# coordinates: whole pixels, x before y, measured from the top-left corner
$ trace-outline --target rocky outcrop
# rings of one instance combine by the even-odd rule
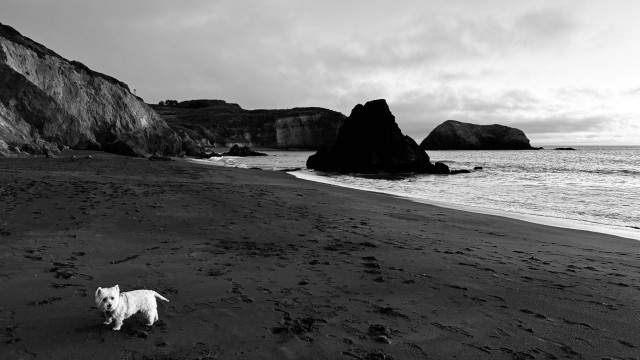
[[[5,141],[0,139],[0,157],[10,157],[14,156],[8,145]]]
[[[229,151],[222,154],[222,155],[227,156],[247,157],[250,156],[267,156],[267,154],[265,153],[257,152],[252,150],[248,147],[247,146],[241,147],[237,145],[234,145]]]
[[[421,142],[420,147],[425,150],[530,150],[535,148],[531,147],[529,140],[521,130],[501,125],[479,125],[460,122],[453,120],[448,120],[438,126]]]
[[[285,149],[297,148],[302,149],[317,149],[332,145],[335,141],[337,133],[345,118],[343,114],[331,110],[320,108],[297,108],[282,110],[245,110],[238,105],[219,100],[192,100],[181,102],[166,101],[172,106],[151,105],[176,132],[182,136],[188,136],[196,146],[204,147],[208,146],[225,147],[234,145],[256,147],[267,147]]]
[[[448,167],[444,164],[433,165],[425,151],[420,148],[413,139],[402,134],[385,100],[374,100],[363,105],[357,104],[340,129],[334,146],[319,151],[307,159],[307,167],[314,170],[351,173],[406,172],[433,173],[449,173]]]
[[[65,145],[75,149],[89,149],[102,150],[134,156],[157,152],[165,154],[178,154],[182,147],[182,141],[172,129],[150,108],[130,91],[127,85],[111,77],[91,70],[77,61],[69,61],[47,48],[23,36],[11,27],[0,24],[0,139],[7,144],[31,153],[41,151],[45,147],[52,149]]]

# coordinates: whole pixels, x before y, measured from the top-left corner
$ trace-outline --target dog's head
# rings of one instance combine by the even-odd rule
[[[97,288],[95,295],[95,300],[97,308],[104,312],[111,312],[117,308],[120,300],[120,290],[118,285],[108,288]]]

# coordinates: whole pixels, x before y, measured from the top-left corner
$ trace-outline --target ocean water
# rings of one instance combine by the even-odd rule
[[[316,172],[305,169],[306,158],[315,152],[266,151],[270,156],[265,157],[241,158],[228,157],[209,160],[213,164],[270,170],[303,168],[289,173],[303,179],[353,188],[390,194],[440,206],[516,218],[549,225],[607,233],[640,240],[640,146],[616,147],[597,147],[577,146],[575,151],[540,150],[536,151],[428,151],[432,162],[443,162],[453,169],[463,169],[484,168],[470,173],[447,176],[437,175],[372,176],[352,174],[346,175]]]

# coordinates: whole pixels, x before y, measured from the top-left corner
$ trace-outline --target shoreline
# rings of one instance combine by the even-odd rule
[[[363,191],[394,196],[411,201],[449,209],[503,217],[519,220],[535,224],[568,229],[586,231],[598,233],[606,235],[611,235],[640,241],[640,231],[611,226],[604,224],[591,223],[579,220],[546,216],[512,212],[502,210],[449,203],[409,197],[404,195],[390,193],[341,184],[334,182],[315,180],[323,178],[316,175],[309,175],[302,173],[291,172],[290,174],[300,179]]]
[[[640,284],[637,279],[640,244],[635,240],[589,232],[550,227],[502,217],[443,208],[386,195],[301,180],[287,173],[195,164],[184,161],[154,162],[105,154],[76,152],[77,158],[0,159],[0,284],[11,293],[0,299],[1,339],[0,357],[9,359],[34,357],[111,359],[115,356],[123,358],[352,359],[394,358],[399,359],[445,358],[498,359],[553,357],[634,357],[640,344],[634,336],[638,324],[636,310],[640,305]],[[124,291],[143,288],[156,290],[172,302],[159,304],[160,322],[148,329],[142,318],[126,319],[122,331],[113,331],[105,324],[92,299],[96,288],[117,285]]]
[[[510,212],[503,210],[435,201],[411,197],[400,194],[389,193],[345,184],[327,180],[322,176],[300,172],[286,172],[299,179],[312,182],[332,185],[345,188],[374,193],[390,195],[410,201],[431,205],[444,208],[503,217],[514,219],[536,224],[554,227],[593,232],[608,235],[616,236],[640,241],[640,230],[630,228],[616,227],[605,224],[591,223],[580,220],[514,212]],[[235,167],[224,164],[217,163],[212,161],[196,159],[188,159],[187,161],[194,163],[206,165],[226,167]],[[280,170],[261,169],[265,171],[278,171]],[[244,167],[234,166],[238,168]]]

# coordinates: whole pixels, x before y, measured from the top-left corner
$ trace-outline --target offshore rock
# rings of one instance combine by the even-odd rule
[[[421,142],[420,147],[425,150],[531,150],[536,148],[531,147],[529,140],[521,130],[514,128],[501,125],[479,125],[461,122],[453,120],[448,120],[438,126]]]
[[[402,134],[385,100],[374,100],[363,105],[359,104],[355,106],[350,115],[339,130],[335,145],[327,149],[322,149],[307,159],[307,168],[322,171],[356,173],[369,173],[388,172],[392,173],[407,172],[432,173],[439,171],[445,172],[443,167],[437,168],[431,163],[428,155],[409,137]]]
[[[451,172],[449,168],[446,164],[440,162],[436,162],[434,165],[434,167],[432,173],[437,174],[450,174]]]
[[[257,152],[252,150],[247,146],[241,147],[236,144],[227,152],[226,152],[221,155],[228,156],[246,157],[249,156],[267,156],[267,154],[265,153]]]
[[[216,147],[226,147],[236,144],[243,146],[288,149],[294,148],[314,150],[333,145],[339,129],[345,118],[344,114],[323,108],[313,107],[278,110],[248,110],[241,108],[238,104],[228,103],[222,100],[190,100],[160,105],[149,105],[184,139],[189,138],[195,146],[193,152],[198,152],[197,148]]]
[[[75,149],[104,150],[124,155],[139,156],[149,153],[178,154],[182,148],[182,141],[172,129],[150,108],[130,91],[127,85],[111,77],[94,71],[76,61],[69,61],[47,48],[22,35],[11,27],[0,24],[0,139],[9,145],[15,146],[30,153],[43,154],[43,145],[49,151],[63,145]]]
[[[208,159],[216,157],[221,157],[224,155],[214,152],[210,152],[200,151],[202,152],[192,153],[188,153],[185,155],[194,157],[197,159]]]

